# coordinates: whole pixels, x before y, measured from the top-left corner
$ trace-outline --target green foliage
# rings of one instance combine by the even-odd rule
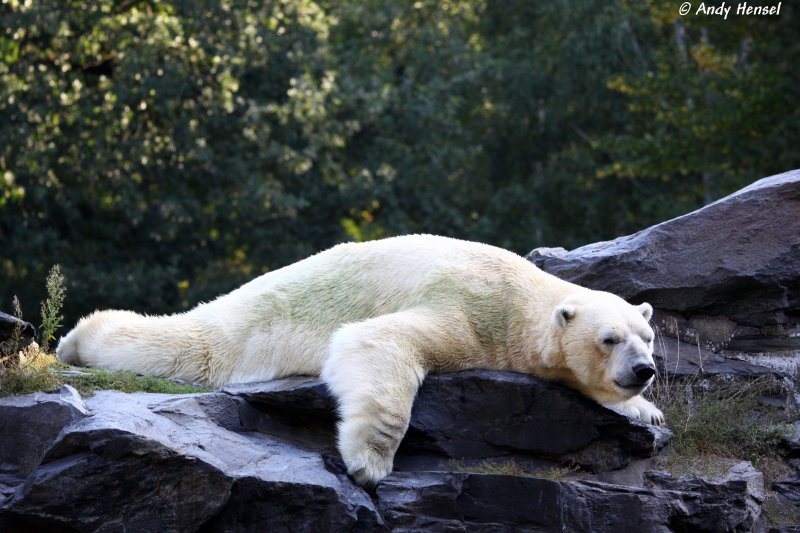
[[[26,394],[41,391],[51,391],[57,389],[61,384],[60,380],[48,369],[37,366],[27,366],[12,372],[5,372],[0,378],[0,396],[6,396]]]
[[[55,331],[63,325],[63,317],[60,313],[63,306],[66,293],[66,289],[64,285],[64,277],[60,269],[59,265],[54,265],[51,269],[47,277],[46,284],[47,297],[41,304],[41,313],[42,323],[40,327],[40,331],[43,350],[47,352],[50,340],[55,340]]]
[[[0,50],[7,50],[0,66],[0,173],[4,173],[8,200],[0,209],[3,248],[0,287],[4,295],[17,290],[26,308],[36,294],[35,279],[45,277],[44,264],[60,262],[69,278],[71,295],[64,313],[72,320],[99,305],[148,311],[173,311],[224,291],[262,271],[295,260],[344,237],[328,207],[313,206],[310,201],[334,194],[334,186],[314,165],[336,139],[338,124],[327,118],[319,102],[330,84],[324,50],[326,24],[313,4],[297,2],[279,6],[240,1],[222,5],[208,2],[78,2],[3,3],[0,9],[4,28]]]
[[[685,211],[730,193],[757,178],[795,168],[800,157],[797,140],[800,111],[796,97],[797,77],[785,61],[800,54],[796,33],[796,14],[791,10],[781,17],[674,17],[675,3],[652,0],[645,3],[631,3],[631,10],[640,11],[647,21],[645,27],[653,45],[650,60],[638,71],[628,74],[619,73],[607,79],[609,89],[626,96],[629,117],[624,126],[599,138],[597,147],[610,155],[609,163],[595,170],[598,179],[637,182],[641,192],[637,197],[650,208],[655,222],[672,215],[674,209],[645,197],[655,191],[662,198],[667,192],[675,206]]]
[[[157,313],[178,311],[227,291],[246,280],[346,239],[363,240],[411,232],[430,232],[489,242],[523,253],[538,245],[574,246],[627,233],[697,207],[765,175],[800,166],[800,119],[795,93],[800,46],[796,37],[796,10],[785,2],[780,17],[741,17],[724,21],[706,17],[677,17],[675,3],[584,0],[539,3],[520,0],[469,1],[323,0],[253,1],[160,0],[43,2],[35,0],[0,3],[0,302],[18,293],[26,309],[43,298],[39,283],[50,264],[61,264],[71,291],[63,312],[66,324],[101,306]]]

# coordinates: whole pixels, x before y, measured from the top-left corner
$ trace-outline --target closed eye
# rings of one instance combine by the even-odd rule
[[[620,341],[621,340],[615,337],[608,337],[603,339],[603,341],[602,341],[604,345],[611,346],[619,343]]]

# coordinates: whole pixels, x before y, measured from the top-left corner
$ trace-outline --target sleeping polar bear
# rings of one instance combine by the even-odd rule
[[[276,271],[261,276],[226,295],[184,313],[166,316],[144,316],[128,311],[98,311],[84,318],[60,341],[56,354],[65,362],[183,379],[216,386],[236,382],[255,382],[299,374],[320,375],[338,401],[340,417],[338,447],[350,473],[360,484],[374,484],[391,472],[394,455],[407,428],[415,395],[427,373],[473,369],[492,369],[522,372],[565,383],[616,412],[654,424],[664,424],[663,413],[640,395],[654,379],[652,312],[650,304],[631,305],[613,294],[582,288],[543,272],[520,256],[488,245],[428,235],[413,235],[363,243],[343,244]]]

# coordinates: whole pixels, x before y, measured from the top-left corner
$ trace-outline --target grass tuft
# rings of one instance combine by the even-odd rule
[[[70,366],[58,361],[54,354],[43,351],[36,343],[32,344],[14,355],[2,357],[0,368],[0,396],[20,395],[40,391],[52,391],[64,384],[72,385],[82,396],[88,396],[99,390],[117,390],[125,392],[145,392],[175,394],[188,394],[212,390],[200,385],[149,376],[144,376],[128,371],[113,371]]]
[[[730,382],[708,390],[701,387],[684,388],[684,395],[679,396],[667,406],[672,422],[671,426],[676,433],[675,445],[690,452],[711,453],[723,456],[740,457],[750,460],[767,453],[776,446],[789,428],[782,412],[777,409],[762,404],[761,398],[773,390],[775,385],[770,378],[759,378],[749,382]]]
[[[782,384],[770,376],[750,380],[732,379],[710,384],[702,378],[702,363],[698,375],[677,379],[667,371],[659,377],[648,392],[649,398],[664,412],[668,426],[676,434],[670,443],[670,454],[660,460],[660,466],[675,475],[696,475],[712,479],[724,473],[734,460],[749,460],[769,478],[769,473],[776,471],[775,464],[782,464],[778,444],[793,431],[789,415],[785,410],[764,404],[763,397],[781,390]],[[665,361],[665,368],[670,369],[669,362]]]
[[[54,355],[44,352],[35,342],[14,353],[3,356],[0,360],[0,396],[23,394],[31,392],[52,390],[58,387],[61,383],[57,376],[52,373],[51,368],[58,363]]]
[[[67,375],[62,377],[63,382],[72,386],[83,396],[91,395],[98,390],[116,390],[124,392],[143,392],[173,394],[186,394],[209,391],[212,389],[195,384],[174,381],[167,379],[150,376],[143,376],[130,371],[111,371],[103,369],[94,369],[74,367],[61,366],[77,372],[71,372]]]
[[[525,477],[531,477],[552,480],[562,480],[569,474],[575,471],[575,467],[554,467],[538,470],[531,469],[523,466],[512,460],[505,462],[498,462],[484,461],[472,464],[465,463],[463,460],[451,459],[448,462],[448,469],[454,472],[471,473]]]
[[[52,371],[53,367],[58,364],[56,357],[47,351],[47,340],[53,336],[61,321],[60,311],[65,293],[63,286],[64,278],[56,264],[51,270],[46,282],[48,297],[42,304],[43,323],[42,330],[42,348],[35,341],[25,346],[22,336],[22,327],[23,313],[18,299],[15,295],[12,301],[14,314],[21,321],[14,329],[9,340],[4,343],[0,352],[0,395],[13,395],[57,388],[62,383]]]
[[[771,495],[765,499],[762,509],[763,514],[769,525],[777,529],[786,527],[789,532],[795,529],[788,529],[791,526],[797,526],[800,522],[800,510],[791,501],[785,500],[781,503],[782,497]]]

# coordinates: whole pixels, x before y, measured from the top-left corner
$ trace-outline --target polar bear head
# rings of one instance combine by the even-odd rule
[[[562,300],[553,311],[551,321],[551,333],[559,348],[554,354],[558,359],[555,366],[565,367],[574,374],[580,388],[593,397],[621,401],[640,394],[651,384],[656,373],[653,357],[654,332],[649,323],[653,309],[648,303],[635,306],[612,294],[599,291],[581,291]]]

